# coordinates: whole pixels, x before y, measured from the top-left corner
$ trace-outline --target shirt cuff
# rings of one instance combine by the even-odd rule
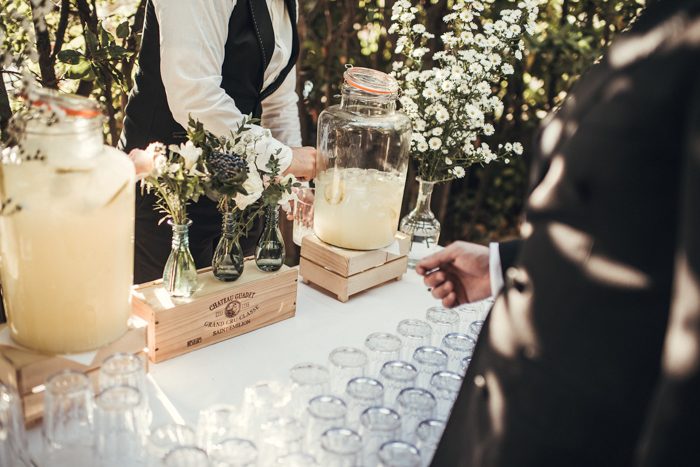
[[[491,242],[489,245],[489,274],[492,296],[496,296],[500,292],[504,285],[504,279],[502,270],[499,246],[498,242]]]

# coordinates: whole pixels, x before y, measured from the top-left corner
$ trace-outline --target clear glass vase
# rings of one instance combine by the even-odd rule
[[[214,253],[212,263],[213,273],[216,278],[222,281],[235,281],[242,275],[244,267],[244,255],[238,239],[235,234],[235,221],[234,214],[230,212],[223,213],[222,228],[222,234]]]
[[[431,210],[431,199],[435,182],[427,181],[417,177],[419,184],[419,189],[416,206],[410,213],[401,219],[400,226],[400,231],[411,237],[411,248],[409,254],[409,260],[408,264],[409,268],[414,268],[418,261],[424,257],[436,251],[441,228],[440,224]]]
[[[258,268],[263,271],[270,272],[279,270],[283,264],[285,256],[285,248],[284,241],[279,226],[279,209],[277,205],[270,205],[265,208],[265,224],[263,232],[257,244],[255,255],[255,261]]]
[[[197,287],[197,272],[195,264],[189,248],[189,243],[188,230],[193,221],[188,221],[184,224],[177,224],[169,220],[173,232],[172,239],[172,248],[164,269],[163,276],[163,285],[172,297],[189,297],[194,293]]]

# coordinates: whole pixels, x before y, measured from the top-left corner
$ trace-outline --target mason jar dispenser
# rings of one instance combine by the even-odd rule
[[[44,90],[31,92],[25,109],[14,116],[9,126],[13,146],[3,149],[0,167],[0,195],[4,205],[0,219],[0,269],[3,294],[11,336],[20,345],[44,352],[67,353],[94,349],[115,340],[126,331],[131,308],[130,291],[133,277],[135,177],[133,165],[123,152],[103,145],[103,117],[100,107],[90,99]]]
[[[371,69],[356,67],[345,71],[340,105],[331,106],[320,114],[318,121],[316,195],[314,203],[314,233],[324,242],[343,248],[358,250],[369,250],[382,248],[392,244],[398,225],[408,163],[411,138],[411,123],[406,115],[396,110],[399,87],[395,79],[387,74]]]

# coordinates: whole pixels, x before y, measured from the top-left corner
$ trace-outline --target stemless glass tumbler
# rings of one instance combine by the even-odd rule
[[[22,413],[20,396],[15,391],[0,382],[0,465],[5,466],[15,465],[19,467],[30,466],[27,448],[27,441]]]
[[[475,340],[464,334],[458,333],[450,333],[443,338],[441,348],[448,356],[448,361],[447,368],[449,371],[458,372],[461,370],[461,363],[464,358],[471,357],[476,344]]]
[[[430,379],[434,373],[443,370],[447,368],[448,356],[444,351],[436,347],[427,346],[417,348],[413,356],[413,363],[418,371],[418,375],[416,379],[416,386],[427,389],[430,385]]]
[[[388,333],[377,332],[369,335],[365,341],[365,345],[369,359],[368,367],[366,375],[373,377],[377,376],[384,363],[391,360],[398,360],[402,344],[401,339],[395,335]]]
[[[321,459],[321,464],[325,467],[355,467],[359,465],[358,462],[362,446],[362,439],[355,431],[345,428],[333,428],[326,431],[321,438],[321,446],[322,450]]]
[[[401,420],[399,414],[395,411],[386,407],[370,407],[364,411],[360,417],[360,429],[359,433],[363,439],[362,461],[364,466],[376,466],[378,462],[377,454],[382,444],[389,441],[396,439],[401,425]]]
[[[232,438],[223,441],[213,446],[208,454],[213,467],[254,467],[257,465],[258,453],[256,445],[251,441],[239,438]]]
[[[292,409],[296,417],[302,417],[310,400],[315,397],[329,392],[330,388],[330,373],[327,367],[312,363],[300,363],[291,368],[289,372],[289,376],[291,383],[291,397]]]
[[[163,461],[168,452],[179,446],[195,445],[197,440],[195,431],[191,428],[185,425],[170,423],[155,428],[149,435],[147,445],[147,453],[150,459],[155,463],[159,463]]]
[[[359,422],[359,418],[362,412],[368,407],[379,406],[383,405],[384,389],[382,384],[378,380],[366,377],[358,377],[350,380],[347,385],[346,390],[346,397],[348,406],[347,419],[347,425],[352,428],[356,428]]]
[[[429,345],[431,344],[432,328],[427,322],[415,319],[407,319],[400,321],[397,327],[397,332],[402,341],[402,345],[400,358],[405,361],[410,361],[416,348]]]
[[[416,446],[419,450],[422,460],[422,465],[426,467],[430,465],[431,462],[438,444],[441,438],[445,428],[445,422],[440,420],[433,419],[429,419],[421,422],[418,426],[416,433],[417,442]]]
[[[378,456],[380,462],[379,467],[419,467],[421,463],[421,458],[418,449],[412,444],[400,441],[391,441],[382,445],[379,451]]]
[[[166,467],[211,467],[207,453],[201,448],[194,446],[181,446],[175,448],[168,453],[164,459],[163,464]]]
[[[70,370],[66,370],[49,378],[46,385],[44,401],[43,438],[43,455],[45,464],[53,466],[68,466],[73,467],[75,458],[85,459],[89,464],[93,457],[94,427],[94,403],[93,394],[89,378],[85,374]]]
[[[303,447],[305,432],[304,428],[300,421],[293,417],[282,417],[273,417],[261,425],[259,441],[260,447],[260,461],[261,465],[270,465],[280,456],[303,451]]]
[[[431,325],[432,331],[431,344],[438,347],[441,344],[443,337],[447,334],[459,331],[458,330],[459,324],[459,316],[457,312],[451,309],[440,306],[429,308],[426,312],[426,321]]]
[[[456,373],[448,371],[439,371],[432,376],[430,390],[435,397],[437,402],[436,411],[436,418],[443,420],[447,420],[460,389],[462,382],[462,377]]]
[[[246,427],[240,411],[234,405],[220,404],[216,404],[200,411],[198,419],[197,432],[197,444],[209,452],[213,446],[227,439],[243,437],[248,436],[248,427]]]
[[[148,392],[146,380],[146,367],[144,357],[130,353],[120,352],[108,356],[103,362],[98,375],[98,380],[100,391],[115,386],[129,386],[134,387],[139,390],[141,398],[140,406],[139,407],[141,422],[144,426],[144,430],[150,426],[152,416],[147,396]]]
[[[397,409],[402,421],[401,432],[401,439],[409,443],[413,443],[417,426],[421,421],[432,418],[435,412],[437,403],[435,397],[429,391],[419,388],[407,388],[400,393],[397,400],[398,404]]]
[[[389,407],[395,407],[397,397],[401,390],[414,386],[418,373],[416,367],[409,363],[403,361],[394,360],[385,363],[380,372],[380,380],[384,386],[385,391],[384,396],[385,405]]]
[[[368,362],[367,354],[362,350],[352,347],[340,347],[333,350],[329,355],[329,362],[331,381],[331,390],[334,394],[343,395],[348,381],[353,378],[365,375]]]
[[[320,442],[321,436],[327,429],[344,427],[346,422],[347,407],[344,401],[337,397],[329,395],[321,395],[310,400],[307,407],[306,428],[306,445],[308,450],[317,457],[319,457],[320,451]]]
[[[96,455],[101,465],[107,467],[138,466],[147,465],[145,448],[146,432],[142,422],[142,414],[140,410],[141,395],[139,390],[130,386],[113,386],[102,391],[95,399],[95,417]]]

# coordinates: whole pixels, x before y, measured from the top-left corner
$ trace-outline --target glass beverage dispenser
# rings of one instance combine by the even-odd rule
[[[0,167],[0,196],[4,204],[0,221],[0,268],[3,293],[10,331],[14,340],[23,346],[44,352],[67,353],[94,349],[115,340],[126,331],[131,308],[130,292],[133,274],[133,254],[135,179],[133,164],[122,152],[103,145],[103,116],[98,105],[85,98],[41,90],[31,92],[26,109],[14,116],[10,129],[15,146],[3,149]]]
[[[316,195],[314,203],[314,232],[324,242],[347,249],[369,250],[382,248],[392,244],[398,226],[407,169],[411,137],[411,123],[406,115],[395,110],[399,89],[396,80],[387,74],[370,69],[356,67],[345,71],[341,103],[322,112],[318,121]]]

